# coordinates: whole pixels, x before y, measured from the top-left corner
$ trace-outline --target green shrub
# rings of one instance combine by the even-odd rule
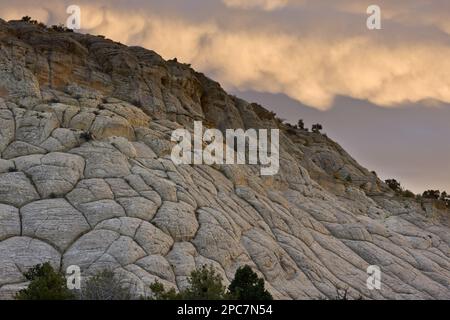
[[[258,277],[256,273],[248,266],[241,267],[236,271],[235,276],[228,289],[222,283],[222,277],[213,270],[212,265],[208,267],[204,266],[200,269],[192,272],[188,280],[188,288],[177,293],[173,288],[167,291],[162,284],[157,281],[149,286],[153,294],[152,299],[157,300],[222,300],[226,299],[241,300],[273,300],[272,295],[265,289],[264,280]]]
[[[443,191],[441,194],[440,200],[444,202],[447,208],[450,208],[450,197],[446,191]]]
[[[320,124],[314,124],[312,127],[312,132],[315,133],[320,133],[321,130],[323,130],[323,126]]]
[[[132,296],[129,289],[124,287],[123,280],[112,271],[110,270],[103,270],[92,277],[88,280],[86,282],[82,287],[79,295],[79,299],[84,300],[130,300]]]
[[[402,190],[401,184],[395,179],[389,179],[385,180],[385,182],[388,186],[391,189],[395,192],[401,192]]]
[[[203,266],[202,268],[192,271],[188,280],[188,287],[178,293],[173,288],[167,291],[161,283],[157,282],[153,283],[150,287],[153,293],[153,299],[158,300],[222,300],[228,298],[226,288],[222,283],[222,277],[216,273],[212,266]]]
[[[265,289],[264,280],[258,277],[258,275],[247,265],[239,268],[236,272],[235,276],[229,287],[229,294],[231,298],[239,300],[273,300],[272,295]]]
[[[430,199],[438,200],[441,196],[441,194],[439,190],[426,190],[422,195],[423,198]]]
[[[94,138],[93,134],[89,131],[85,131],[80,134],[80,139],[82,139],[86,141],[92,141]]]
[[[194,270],[191,274],[188,280],[189,285],[186,290],[182,292],[182,297],[187,300],[220,300],[225,299],[226,295],[226,287],[222,283],[222,277],[213,270],[212,265],[208,267],[204,266],[198,270]]]
[[[57,25],[53,25],[49,28],[52,30],[58,32],[73,32],[73,30],[68,28],[63,24],[59,24]]]
[[[181,294],[176,292],[175,289],[171,288],[170,290],[166,291],[164,287],[160,282],[157,281],[149,286],[152,291],[153,295],[153,300],[181,300],[183,299]]]
[[[55,271],[48,261],[47,263],[37,265],[33,267],[27,272],[25,274],[26,279],[30,281],[28,288],[19,291],[14,298],[17,300],[65,300],[74,299],[74,295],[67,287],[66,279],[62,273]]]
[[[402,197],[411,198],[415,198],[415,194],[409,190],[405,190],[406,191],[403,191],[402,195],[404,196]]]

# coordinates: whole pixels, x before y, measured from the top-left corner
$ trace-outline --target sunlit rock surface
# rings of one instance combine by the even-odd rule
[[[250,264],[266,281],[267,287],[277,299],[313,299],[336,296],[336,288],[349,288],[349,297],[371,299],[450,299],[450,234],[448,213],[413,201],[395,197],[375,175],[362,167],[338,145],[324,135],[288,128],[262,107],[229,95],[216,83],[184,64],[164,60],[154,52],[136,47],[128,47],[100,37],[51,31],[28,23],[0,21],[0,298],[7,298],[27,284],[23,274],[30,266],[48,261],[57,269],[79,264],[85,276],[106,268],[112,268],[126,279],[137,295],[150,294],[148,285],[157,280],[169,287],[184,288],[191,270],[205,264],[212,265],[229,283],[239,265]],[[184,127],[192,128],[194,119],[221,130],[229,128],[281,128],[280,173],[274,176],[260,177],[258,166],[230,165],[174,165],[170,159],[172,130]],[[382,272],[382,290],[367,290],[368,265],[378,265]]]

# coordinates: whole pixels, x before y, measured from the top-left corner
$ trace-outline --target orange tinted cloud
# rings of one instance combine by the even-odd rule
[[[268,11],[278,9],[275,16],[269,12],[247,17],[243,20],[224,9],[224,4],[219,0],[211,13],[202,20],[193,18],[182,10],[158,10],[157,5],[138,6],[139,0],[128,7],[118,1],[100,1],[95,4],[84,1],[79,2],[82,9],[82,26],[86,32],[105,35],[110,38],[128,44],[139,45],[155,50],[166,58],[178,57],[182,61],[191,63],[197,69],[210,73],[228,89],[252,90],[284,94],[305,104],[321,109],[327,109],[338,94],[369,101],[382,106],[391,107],[404,102],[415,102],[432,99],[450,102],[450,45],[447,36],[440,35],[448,28],[446,13],[439,12],[439,4],[434,12],[420,0],[411,0],[403,12],[410,12],[415,8],[411,3],[424,7],[423,13],[417,10],[415,19],[407,20],[399,5],[382,6],[382,12],[391,24],[383,22],[384,30],[370,31],[365,28],[366,15],[364,5],[361,1],[345,0],[338,8],[336,1],[254,0],[224,0],[226,5],[251,11],[255,6]],[[8,19],[24,15],[24,11],[42,20],[58,17],[63,22],[67,16],[61,2],[54,6],[49,5],[52,1],[46,2],[47,8],[32,6],[30,1],[2,4],[2,15]],[[295,6],[308,9],[308,17],[299,12],[298,27],[293,23],[287,28],[278,27],[276,22],[283,24],[283,7]],[[407,35],[409,29],[423,32],[416,35]],[[317,14],[318,19],[311,19],[311,13]]]
[[[227,6],[232,7],[248,9],[253,8],[260,8],[264,10],[273,10],[284,7],[288,4],[289,4],[289,0],[223,0],[223,1]]]

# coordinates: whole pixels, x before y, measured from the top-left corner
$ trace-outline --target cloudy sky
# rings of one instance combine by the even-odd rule
[[[73,3],[81,7],[81,32],[100,34],[129,45],[139,45],[155,50],[167,59],[175,57],[218,81],[229,91],[249,100],[256,101],[289,120],[304,118],[307,124],[322,122],[329,136],[344,146],[358,161],[384,178],[398,178],[406,187],[418,192],[431,188],[450,189],[450,0],[195,0],[62,1],[0,0],[0,17],[6,20],[19,18],[27,15],[48,24],[64,23],[67,19],[66,8]],[[366,26],[367,6],[375,4],[381,8],[382,30],[368,30]]]

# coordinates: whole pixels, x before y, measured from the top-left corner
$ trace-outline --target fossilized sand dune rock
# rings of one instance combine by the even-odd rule
[[[190,272],[201,265],[210,264],[229,282],[240,265],[249,264],[266,280],[267,287],[276,298],[293,299],[335,297],[336,287],[349,288],[349,296],[379,299],[450,299],[450,233],[448,215],[434,208],[425,209],[415,202],[395,197],[377,177],[361,166],[334,142],[320,134],[288,129],[263,108],[229,95],[216,83],[183,64],[164,60],[154,52],[136,47],[127,47],[103,38],[73,33],[58,33],[28,23],[0,21],[0,298],[7,298],[27,283],[22,273],[35,264],[50,261],[56,269],[78,264],[87,276],[103,268],[113,268],[127,278],[138,295],[150,293],[148,285],[157,280],[170,287],[183,288]],[[281,168],[279,174],[272,177],[260,177],[257,166],[207,165],[175,165],[170,161],[171,133],[176,128],[192,126],[195,119],[219,128],[281,128]],[[382,271],[382,290],[368,290],[366,286],[368,265],[379,265]],[[352,182],[344,181],[349,174]]]

